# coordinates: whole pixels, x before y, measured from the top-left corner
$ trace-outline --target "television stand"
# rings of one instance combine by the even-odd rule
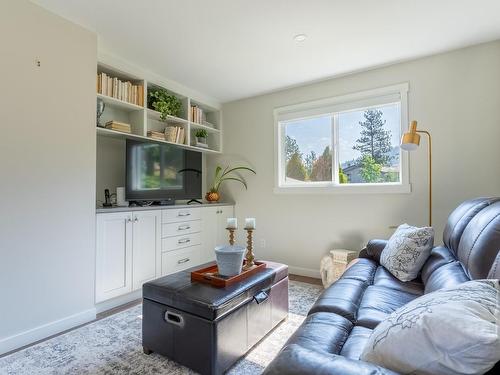
[[[188,205],[195,203],[202,204],[203,204],[200,200],[196,199],[192,199],[188,201],[187,204]]]

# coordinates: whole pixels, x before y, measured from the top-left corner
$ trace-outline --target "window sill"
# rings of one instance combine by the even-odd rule
[[[411,184],[388,184],[376,184],[378,185],[366,184],[334,185],[332,184],[324,185],[325,184],[309,186],[292,185],[275,187],[273,191],[276,194],[406,194],[411,193]]]

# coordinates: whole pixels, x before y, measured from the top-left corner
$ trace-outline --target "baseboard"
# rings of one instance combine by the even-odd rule
[[[56,321],[51,322],[29,330],[1,339],[0,340],[0,355],[22,347],[72,328],[89,322],[96,318],[96,309],[92,308]]]
[[[319,270],[317,269],[312,269],[300,267],[293,266],[289,266],[289,273],[292,274],[309,277],[321,279],[321,275]]]
[[[114,308],[128,303],[138,299],[142,298],[142,288],[130,293],[101,302],[96,305],[96,310],[97,314],[110,310]]]

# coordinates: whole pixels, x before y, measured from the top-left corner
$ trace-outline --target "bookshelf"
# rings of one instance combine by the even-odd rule
[[[153,142],[170,144],[182,148],[208,154],[218,154],[222,152],[222,137],[221,114],[220,109],[201,102],[152,80],[147,79],[131,72],[127,72],[102,63],[98,63],[97,74],[104,74],[108,77],[116,78],[121,81],[126,83],[130,82],[129,86],[136,85],[142,88],[143,103],[139,105],[98,92],[103,82],[98,80],[96,98],[100,99],[105,103],[105,108],[100,120],[101,124],[113,120],[129,124],[131,128],[131,134],[105,128],[97,127],[96,132],[98,137],[109,137],[117,139],[128,139],[145,140]],[[148,107],[148,91],[153,88],[162,88],[179,99],[182,105],[180,116],[167,116],[166,120],[161,120],[160,113]],[[185,135],[183,143],[170,142],[166,140],[153,139],[147,136],[149,131],[162,132],[169,126],[181,127]],[[195,132],[199,129],[205,129],[208,133],[207,141],[208,148],[199,147],[195,146]],[[196,107],[198,116],[193,116],[192,107]]]

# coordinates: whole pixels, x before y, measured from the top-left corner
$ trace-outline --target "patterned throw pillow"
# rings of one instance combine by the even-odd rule
[[[404,374],[483,374],[494,366],[500,359],[500,343],[499,334],[500,312],[499,300],[500,296],[499,280],[478,280],[463,283],[457,287],[439,290],[419,297],[394,312],[374,329],[360,358]]]
[[[420,228],[411,226],[407,224],[402,224],[396,230],[381,253],[380,262],[387,270],[400,280],[405,282],[415,279],[429,256],[433,246],[434,238],[434,231],[432,227],[424,227]]]

